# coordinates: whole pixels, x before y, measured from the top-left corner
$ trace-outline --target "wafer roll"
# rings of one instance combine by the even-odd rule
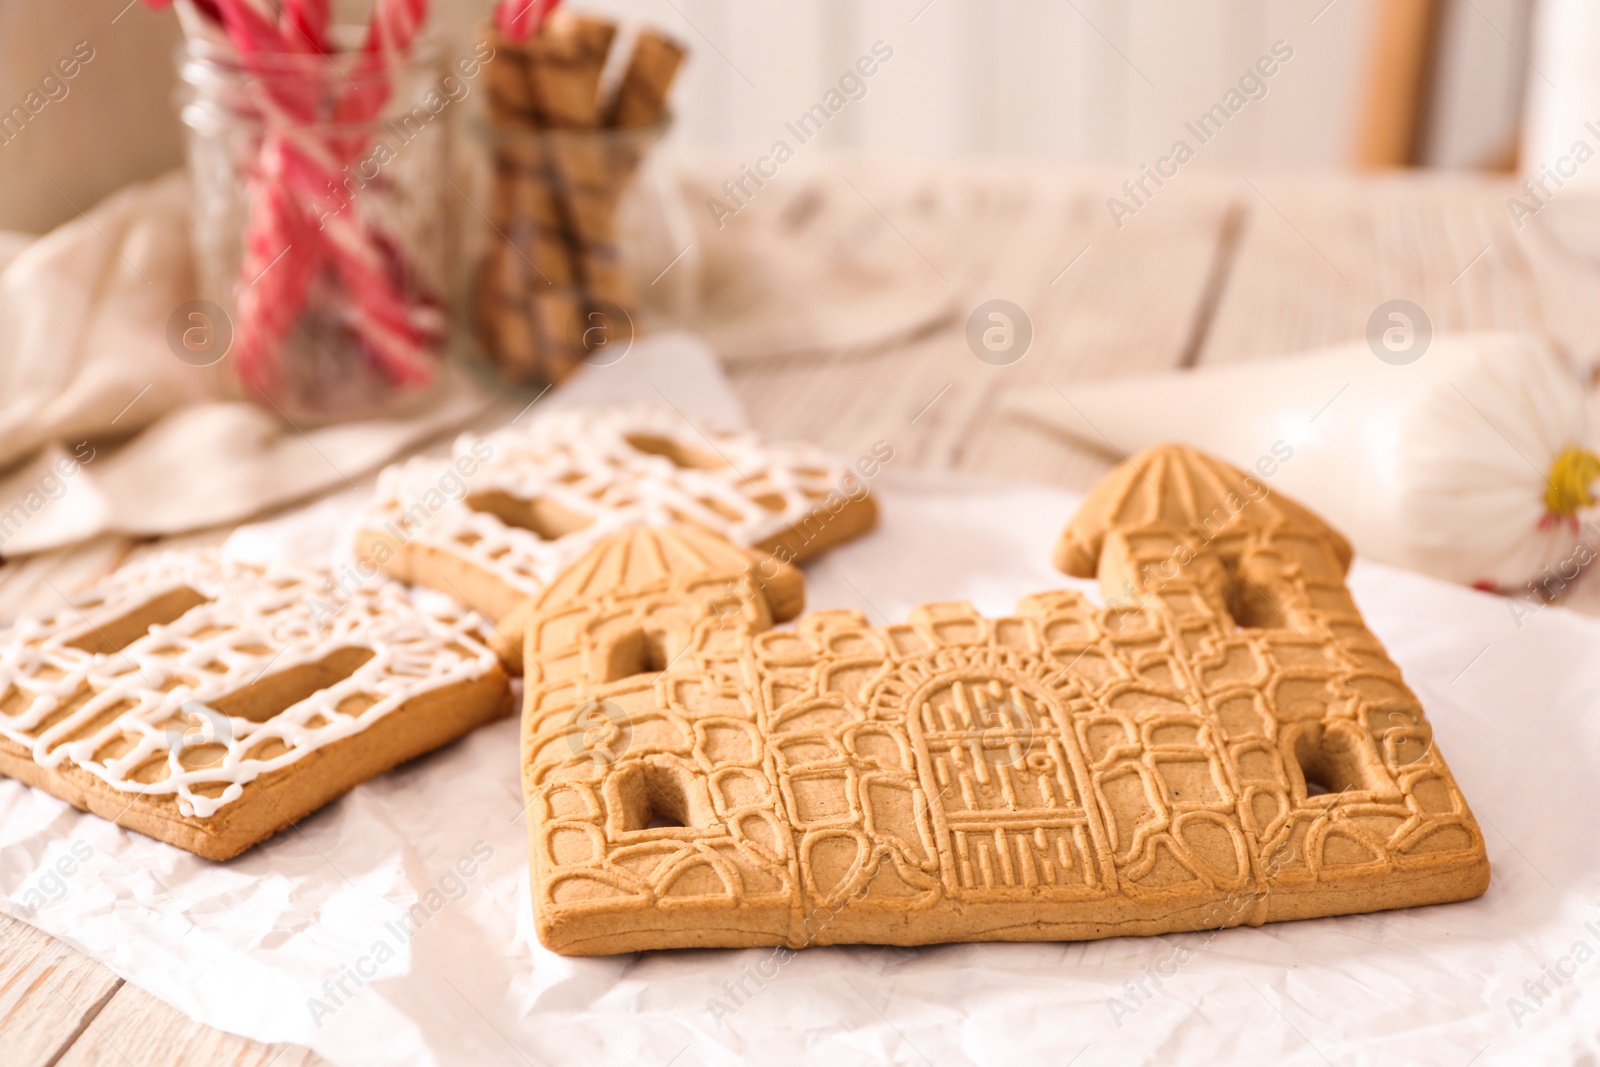
[[[532,382],[537,376],[539,349],[531,318],[531,310],[523,300],[509,301],[487,284],[479,288],[475,313],[479,339],[485,350],[492,353],[505,379],[517,382]]]
[[[479,36],[493,47],[493,59],[487,65],[487,87],[488,116],[494,123],[512,127],[532,125],[536,115],[528,71],[529,63],[522,44],[510,40],[490,23],[479,28]]]
[[[645,29],[640,32],[616,93],[609,108],[606,125],[618,128],[633,128],[652,125],[665,117],[667,94],[685,55],[686,49],[675,40],[655,30]]]
[[[545,129],[589,129],[601,125],[600,82],[610,48],[618,30],[614,23],[558,10],[538,34],[527,40],[520,52],[525,62],[535,124]]]
[[[489,292],[479,303],[480,335],[505,374],[523,382],[560,381],[589,354],[583,339],[588,315],[632,314],[635,295],[619,241],[618,207],[653,136],[648,129],[666,115],[665,97],[685,53],[682,45],[650,29],[640,33],[616,93],[603,103],[599,84],[617,28],[604,20],[558,12],[528,41],[510,41],[491,26],[482,32],[497,48],[497,69],[490,83],[488,117],[504,133],[494,152],[488,215],[506,241],[485,257],[478,283]],[[613,125],[639,131],[637,135],[602,132]]]
[[[598,120],[598,82],[615,29],[610,24],[578,16],[561,16],[528,41],[511,41],[492,26],[481,31],[495,46],[497,60],[489,84],[488,119],[502,132],[493,154],[488,215],[503,241],[485,255],[478,281],[484,294],[478,305],[480,338],[507,377],[528,384],[554,380],[569,361],[553,357],[564,345],[565,322],[578,303],[573,293],[580,276],[570,236],[569,208],[560,190],[564,183],[543,130],[591,126]]]
[[[548,180],[548,154],[541,139],[521,130],[496,131],[498,140],[491,157],[492,177],[488,214],[498,229],[505,229],[522,219],[532,219],[543,225],[556,225],[557,214]]]
[[[580,253],[585,281],[585,290],[592,302],[609,302],[632,313],[636,294],[627,261],[620,243],[614,242],[607,244],[594,244],[581,246]]]
[[[581,314],[584,304],[580,294],[574,289],[552,289],[534,295],[530,302],[533,309],[533,322],[537,335],[540,352],[539,371],[546,382],[561,382],[576,369],[585,353],[580,343],[584,326]]]
[[[675,40],[655,30],[645,29],[640,32],[619,85],[607,111],[607,126],[619,129],[643,129],[661,122],[667,115],[667,95],[685,55],[685,48]],[[624,184],[637,169],[650,143],[642,138],[623,138],[613,146],[611,168]]]

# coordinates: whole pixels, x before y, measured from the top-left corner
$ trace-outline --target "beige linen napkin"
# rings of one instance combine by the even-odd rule
[[[427,408],[405,418],[367,420],[303,431],[252,405],[213,398],[206,373],[177,359],[165,340],[168,318],[195,293],[188,238],[188,182],[175,174],[121,191],[78,219],[17,251],[20,238],[0,239],[0,552],[8,557],[72,544],[105,533],[158,536],[235,521],[351,481],[410,446],[462,424],[490,405],[492,398],[464,374],[449,373]]]
[[[187,182],[179,174],[118,192],[87,213],[16,252],[0,272],[0,466],[12,464],[50,442],[134,432],[166,412],[204,397],[204,374],[174,358],[164,338],[167,319],[195,290],[188,248]],[[6,244],[14,249],[22,238],[10,234]]]

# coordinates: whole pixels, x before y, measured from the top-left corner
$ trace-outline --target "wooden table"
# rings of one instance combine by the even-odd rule
[[[1541,332],[1579,355],[1600,350],[1600,269],[1565,253],[1537,226],[1514,227],[1505,202],[1518,191],[1510,181],[1475,177],[1222,176],[1185,172],[1118,228],[1104,204],[1127,175],[1001,167],[884,177],[884,168],[855,163],[845,169],[875,220],[909,248],[908,270],[924,270],[926,285],[949,289],[953,312],[937,327],[873,349],[740,362],[729,369],[753,423],[776,435],[803,438],[849,456],[881,438],[894,445],[896,469],[952,470],[1085,489],[1109,468],[1110,461],[996,413],[994,399],[1003,386],[1078,380],[1255,358],[1359,339],[1375,306],[1401,296],[1424,307],[1436,330],[1507,328]],[[0,917],[0,1059],[8,1067],[110,1063],[133,1065],[296,1065],[323,1062],[306,1048],[264,1045],[200,1026],[57,940]],[[111,568],[135,546],[109,539],[81,549],[7,563],[0,570],[0,613],[8,617],[48,600],[49,587],[77,588]],[[965,340],[966,317],[979,302],[998,296],[1022,306],[1033,324],[1033,345],[1019,362],[998,368],[976,359]],[[1576,588],[1569,605],[1600,615],[1600,587],[1591,581]],[[929,206],[954,183],[967,199],[942,215]],[[774,182],[773,210],[787,194]]]

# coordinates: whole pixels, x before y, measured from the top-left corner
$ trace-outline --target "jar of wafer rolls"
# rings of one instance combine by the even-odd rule
[[[449,184],[451,105],[450,81],[464,78],[446,64],[443,46],[427,36],[370,48],[371,27],[329,28],[325,51],[288,51],[228,38],[203,26],[191,35],[179,58],[193,189],[192,237],[203,307],[194,326],[219,339],[211,350],[220,391],[264,404],[299,426],[404,411],[433,395],[447,340],[445,313],[453,239],[445,210]]]
[[[537,391],[559,382],[584,364],[603,366],[623,358],[634,338],[653,327],[686,320],[698,280],[690,217],[660,147],[670,128],[666,94],[685,52],[677,43],[649,29],[626,34],[604,19],[559,10],[526,39],[513,39],[494,26],[481,29],[481,39],[495,50],[480,111],[473,119],[476,225],[470,213],[464,222],[463,249],[468,267],[466,313],[480,361],[499,384]]]

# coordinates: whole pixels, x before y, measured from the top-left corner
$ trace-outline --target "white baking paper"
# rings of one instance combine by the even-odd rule
[[[572,960],[542,950],[533,933],[513,722],[504,721],[369,783],[236,861],[217,865],[138,836],[11,781],[0,781],[0,891],[9,912],[72,944],[201,1022],[255,1038],[308,1044],[335,1065],[722,1064],[1070,1064],[1434,1063],[1456,1065],[1593,1062],[1600,1049],[1600,853],[1591,819],[1600,806],[1600,623],[1555,608],[1518,612],[1504,600],[1358,560],[1351,582],[1358,602],[1428,708],[1439,744],[1484,828],[1495,874],[1486,897],[1463,904],[1215,932],[1082,943],[810,948],[777,967],[769,950],[673,952]],[[891,465],[880,480],[882,527],[807,569],[809,607],[861,609],[880,624],[927,600],[969,599],[991,614],[1044,587],[1087,587],[1050,571],[1050,548],[1077,500],[1059,491],[908,475]],[[292,519],[246,534],[244,541],[295,537]],[[327,505],[307,518],[299,536],[333,527]]]

